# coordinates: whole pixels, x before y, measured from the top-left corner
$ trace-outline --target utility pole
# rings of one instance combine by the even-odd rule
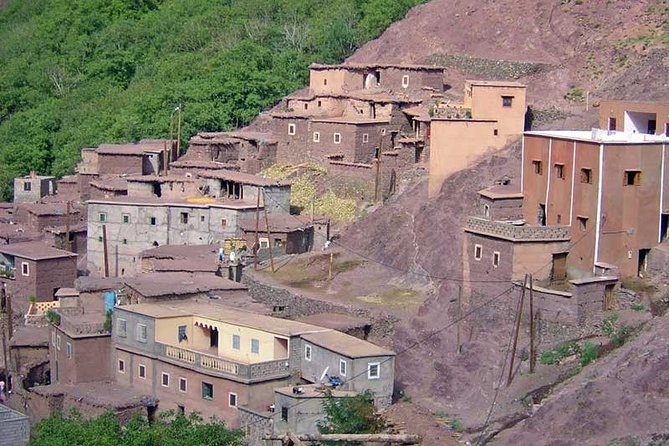
[[[381,135],[378,151],[377,157],[375,161],[376,162],[375,183],[375,191],[374,200],[375,204],[378,200],[380,183],[380,177],[381,163],[383,144],[383,135]]]
[[[517,311],[516,316],[511,355],[510,364],[507,381],[507,386],[511,385],[513,374],[513,370],[518,339],[520,328],[525,295],[525,291],[528,283],[528,274],[526,274],[524,280],[520,300]]]
[[[3,293],[5,296],[6,306],[6,310],[9,323],[8,326],[8,337],[10,341],[13,336],[13,312],[12,308],[11,295],[6,290],[6,283],[3,283]]]
[[[268,239],[268,246],[272,273],[276,272],[275,271],[273,256],[270,227],[268,219],[267,207],[267,203],[265,195],[264,188],[262,189],[263,195],[263,206],[264,218],[266,226],[266,230]]]
[[[106,225],[102,226],[103,248],[104,270],[104,277],[107,278],[109,277],[109,268],[108,249],[107,240]]]
[[[258,270],[258,263],[259,261],[258,256],[260,247],[259,242],[259,213],[260,199],[261,189],[259,186],[257,189],[256,218],[255,227],[255,241],[254,264],[254,270]]]
[[[531,273],[529,276],[529,301],[530,323],[530,373],[534,373],[535,369],[536,361],[535,332],[535,316],[534,312],[533,291],[533,277]]]
[[[332,280],[333,259],[333,253],[331,250],[330,254],[329,259],[328,280]]]
[[[3,358],[4,365],[5,369],[6,378],[8,378],[9,373],[9,355],[7,350],[6,327],[6,318],[7,316],[5,307],[0,315],[1,327],[0,328],[2,340]],[[7,379],[7,386],[10,380]]]
[[[71,213],[70,206],[70,202],[69,199],[66,203],[66,219],[65,224],[66,222],[65,239],[65,250],[72,252],[72,244],[70,238],[71,237],[70,230],[71,232],[70,223],[70,219]]]

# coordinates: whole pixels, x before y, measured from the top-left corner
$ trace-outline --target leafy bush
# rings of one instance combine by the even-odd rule
[[[633,311],[637,311],[640,312],[645,310],[645,306],[643,304],[637,303],[633,303],[630,307]]]
[[[113,310],[110,309],[106,311],[103,326],[104,330],[111,333],[112,329],[112,316]]]
[[[376,412],[376,408],[373,404],[373,396],[371,392],[367,391],[354,397],[334,398],[331,394],[327,394],[323,402],[323,406],[326,417],[326,419],[317,423],[318,428],[320,433],[379,433],[383,428],[385,423],[382,417]],[[351,443],[353,446],[358,443]]]
[[[587,342],[581,347],[580,360],[580,366],[584,367],[590,364],[595,361],[598,357],[599,348],[596,344]]]
[[[50,309],[46,312],[45,316],[48,321],[52,324],[57,326],[60,325],[61,319],[61,315],[56,312],[52,309]]]

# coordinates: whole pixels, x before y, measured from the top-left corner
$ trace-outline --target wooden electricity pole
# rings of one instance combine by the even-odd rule
[[[268,239],[268,246],[272,273],[276,272],[275,271],[273,256],[270,227],[268,219],[267,207],[267,203],[264,191],[264,187],[262,190],[263,196],[263,206],[264,218],[266,226],[266,231]]]
[[[108,249],[107,238],[106,225],[103,225],[102,228],[103,248],[104,270],[104,276],[105,278],[109,277],[109,266]]]
[[[535,332],[535,316],[534,312],[533,291],[533,277],[531,273],[529,276],[529,302],[530,324],[530,373],[534,373],[535,369],[536,361]]]
[[[518,338],[520,330],[521,321],[524,302],[526,288],[528,283],[528,274],[526,274],[524,280],[520,300],[517,311],[516,315],[515,324],[512,347],[509,370],[508,374],[507,383],[507,387],[511,384],[513,376],[513,370],[517,345]]]
[[[258,187],[257,192],[256,214],[255,231],[255,241],[254,264],[254,270],[258,270],[258,264],[259,260],[258,258],[260,246],[259,243],[259,213],[260,199],[261,189],[262,188]]]
[[[6,287],[6,283],[3,283],[3,292],[5,296],[6,306],[6,310],[8,321],[8,337],[10,341],[13,336],[13,319],[12,300],[12,296],[7,292]]]

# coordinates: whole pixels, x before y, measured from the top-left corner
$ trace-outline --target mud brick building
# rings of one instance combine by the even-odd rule
[[[436,107],[431,110],[433,115],[430,125],[429,193],[431,197],[438,193],[445,178],[456,172],[472,165],[480,158],[502,148],[515,139],[519,139],[525,129],[526,99],[526,86],[515,82],[487,81],[479,81],[467,80],[466,84],[463,104],[444,107]]]
[[[600,111],[599,128],[618,132],[648,134],[655,135],[669,134],[669,102],[646,102],[624,101],[610,101],[606,100],[600,102]]]
[[[29,176],[14,178],[14,203],[38,203],[44,196],[55,194],[57,189],[57,184],[54,176],[38,176],[33,171]]]
[[[0,266],[3,272],[0,281],[7,283],[8,291],[14,296],[14,301],[19,308],[27,308],[29,296],[35,296],[38,301],[53,301],[57,290],[64,287],[72,287],[77,276],[77,254],[51,247],[39,241],[0,245]]]
[[[268,248],[271,242],[274,255],[289,254],[298,254],[322,248],[324,241],[329,239],[329,219],[323,217],[315,218],[313,223],[308,218],[291,215],[274,215],[268,218],[269,230],[264,219],[260,219],[258,226],[259,248]],[[252,247],[255,243],[256,227],[254,219],[240,221],[240,228],[247,245]]]
[[[23,204],[17,204],[14,209],[13,221],[24,226],[28,230],[34,232],[41,232],[48,228],[65,226],[69,220],[70,225],[74,225],[85,220],[85,216],[81,209],[77,206],[71,204],[68,215],[67,203],[37,203],[31,204],[25,203]]]
[[[286,385],[299,374],[320,383],[323,370],[329,368],[329,376],[339,376],[343,382],[343,390],[359,392],[368,389],[376,389],[379,404],[384,405],[391,399],[394,376],[394,353],[353,337],[316,326],[231,309],[209,302],[174,301],[170,303],[129,305],[115,308],[113,320],[114,366],[117,382],[159,399],[159,410],[198,411],[206,417],[215,415],[233,427],[240,427],[240,408],[264,412],[274,401],[274,389]]]

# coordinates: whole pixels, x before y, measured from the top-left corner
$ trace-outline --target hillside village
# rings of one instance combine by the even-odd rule
[[[452,83],[452,71],[443,64],[357,60],[356,56],[338,65],[311,64],[308,86],[287,96],[247,126],[230,132],[199,132],[182,148],[182,107],[173,109],[165,138],[83,148],[74,174],[60,178],[32,172],[14,179],[12,203],[0,203],[0,285],[2,309],[0,436],[12,444],[27,444],[31,426],[52,415],[76,409],[88,418],[111,412],[126,422],[135,415],[152,421],[167,411],[213,417],[244,433],[246,445],[296,445],[341,440],[320,431],[326,401],[367,394],[387,424],[383,432],[353,439],[378,444],[664,444],[668,440],[666,380],[666,291],[669,227],[669,177],[665,173],[669,126],[669,103],[663,96],[640,102],[610,95],[570,105],[575,128],[565,128],[566,120],[537,119],[544,105],[522,78],[468,77]],[[294,206],[301,174],[320,171],[319,192],[332,183],[355,185],[356,220],[349,224],[310,205]],[[625,420],[589,407],[595,399],[601,406],[653,404]],[[545,421],[552,419],[591,420],[595,427],[574,429]],[[277,176],[275,169],[289,166],[292,174]],[[626,376],[620,383],[611,383],[616,372]],[[618,386],[608,399],[598,395]],[[634,437],[638,443],[610,443]]]

